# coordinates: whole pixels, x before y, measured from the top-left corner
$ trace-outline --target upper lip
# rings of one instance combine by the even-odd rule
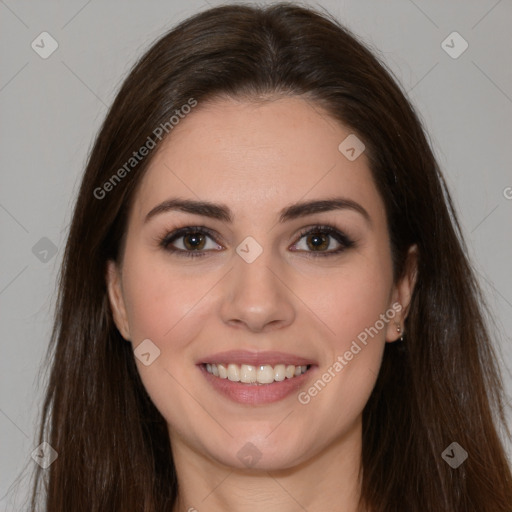
[[[315,364],[313,360],[288,353],[273,351],[255,352],[240,350],[233,350],[212,354],[203,358],[198,364],[227,364],[231,363],[236,364],[245,364],[254,366],[267,365],[273,366],[280,364],[299,366],[305,366]]]

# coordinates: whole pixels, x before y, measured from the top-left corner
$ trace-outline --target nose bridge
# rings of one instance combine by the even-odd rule
[[[249,237],[237,246],[237,251],[225,290],[221,312],[224,322],[232,324],[245,324],[249,329],[257,331],[262,330],[269,324],[282,327],[292,322],[295,314],[290,290],[282,283],[285,279],[283,266],[272,250],[261,247],[255,240]]]

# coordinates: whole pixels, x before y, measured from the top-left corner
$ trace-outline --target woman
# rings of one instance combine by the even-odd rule
[[[234,5],[210,9],[189,19],[160,39],[138,62],[120,89],[93,147],[78,196],[63,263],[51,355],[54,359],[39,436],[59,454],[44,473],[37,473],[32,504],[34,511],[40,486],[47,479],[44,507],[50,511],[315,510],[354,511],[511,511],[512,476],[498,429],[505,426],[501,379],[483,315],[483,302],[469,264],[451,199],[417,116],[391,75],[357,39],[330,17],[288,3],[262,8]]]

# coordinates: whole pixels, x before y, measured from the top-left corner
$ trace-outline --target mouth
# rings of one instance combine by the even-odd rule
[[[262,405],[280,401],[295,393],[310,380],[318,367],[314,361],[289,354],[274,352],[229,351],[205,357],[203,361],[196,363],[208,384],[217,392],[231,400],[240,404],[253,405]]]

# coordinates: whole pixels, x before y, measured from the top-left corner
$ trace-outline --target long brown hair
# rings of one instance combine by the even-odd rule
[[[405,327],[406,342],[387,344],[380,374],[363,414],[363,478],[361,504],[372,512],[421,511],[452,512],[510,512],[512,497],[512,474],[499,433],[501,428],[510,437],[505,419],[502,381],[486,321],[484,303],[468,260],[456,213],[420,121],[391,72],[359,40],[330,15],[285,3],[264,7],[230,5],[210,9],[189,18],[158,40],[135,65],[118,93],[92,148],[76,202],[60,276],[55,321],[48,353],[51,369],[38,440],[49,442],[59,457],[46,471],[36,467],[31,507],[35,511],[40,493],[46,511],[57,512],[138,510],[148,512],[170,511],[177,497],[178,485],[166,423],[150,399],[140,379],[130,343],[126,343],[114,325],[107,296],[105,270],[107,260],[121,258],[127,216],[136,188],[164,137],[158,138],[154,129],[164,124],[172,137],[169,119],[192,99],[200,103],[221,95],[248,100],[278,95],[302,96],[326,109],[330,115],[352,129],[364,141],[373,177],[386,206],[396,280],[403,274],[407,248],[416,243],[419,253],[417,281]],[[453,469],[441,455],[452,442],[457,442],[469,455],[459,467]],[[128,169],[125,163],[150,139],[158,147]]]

